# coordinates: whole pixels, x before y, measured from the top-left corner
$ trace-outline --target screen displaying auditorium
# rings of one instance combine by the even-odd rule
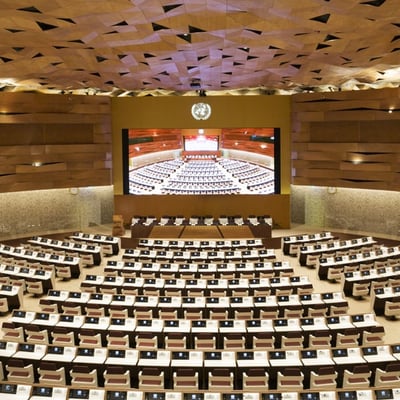
[[[124,194],[140,195],[145,194],[179,194],[198,195],[245,194],[280,194],[280,128],[233,128],[211,129],[176,129],[124,129],[122,133],[123,148]]]

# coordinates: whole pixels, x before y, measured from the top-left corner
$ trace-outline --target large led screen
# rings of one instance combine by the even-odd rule
[[[124,129],[122,133],[123,145],[124,194],[141,195],[173,194],[204,195],[280,194],[280,128],[227,128],[223,129]]]

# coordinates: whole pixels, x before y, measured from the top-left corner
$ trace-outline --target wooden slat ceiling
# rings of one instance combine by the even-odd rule
[[[0,35],[0,90],[53,92],[68,91],[75,93],[118,95],[147,95],[196,94],[200,89],[210,93],[254,94],[291,93],[310,91],[328,91],[396,87],[400,84],[400,23],[399,0],[125,0],[1,0]]]

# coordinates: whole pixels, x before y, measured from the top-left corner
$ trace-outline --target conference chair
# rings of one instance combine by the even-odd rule
[[[56,277],[59,278],[60,278],[66,281],[71,279],[72,277],[71,269],[69,266],[63,265],[58,265],[55,267],[56,271]]]
[[[186,350],[187,348],[187,337],[185,333],[177,332],[170,332],[166,334],[164,338],[165,342],[165,349],[172,350],[170,351],[179,350]]]
[[[209,318],[212,320],[227,320],[228,318],[228,310],[226,309],[216,308],[214,309],[210,309],[209,312]]]
[[[140,350],[157,350],[158,346],[158,340],[157,335],[156,335],[151,332],[139,332],[135,337],[136,348]]]
[[[303,390],[304,375],[300,369],[296,367],[288,367],[277,372],[277,389],[280,391],[299,391]]]
[[[127,389],[131,388],[131,382],[130,373],[129,369],[125,369],[121,366],[108,366],[106,370],[103,372],[104,382],[104,387],[112,390],[121,389]]]
[[[209,292],[209,297],[226,297],[227,295],[227,291],[226,289],[222,289],[216,288],[218,289],[211,289]],[[202,279],[214,279],[214,276],[213,276],[206,278],[207,277],[202,277]]]
[[[383,326],[372,326],[367,329],[364,329],[362,333],[362,346],[378,346],[383,344],[384,342],[385,330]]]
[[[143,289],[143,295],[146,296],[153,296],[158,297],[160,296],[160,292],[159,289],[155,288],[150,288],[148,287]],[[146,279],[149,278],[149,279],[153,279],[153,274],[150,278],[150,276],[146,276],[143,274],[142,273],[142,277]]]
[[[82,282],[80,285],[80,289],[82,292],[91,294],[98,293],[98,287],[88,282]]]
[[[293,305],[294,306],[289,306],[285,307],[283,313],[283,317],[287,319],[294,318],[295,318],[299,319],[303,317],[304,309],[302,305],[295,306]]]
[[[311,318],[318,317],[326,317],[328,313],[328,306],[325,304],[313,304],[309,306],[307,310],[307,316]]]
[[[134,288],[122,287],[121,289],[121,293],[124,295],[128,295],[135,296],[139,295],[139,290],[138,288]]]
[[[15,323],[6,321],[2,323],[2,338],[4,341],[8,341],[21,343],[25,341],[25,335],[23,327],[21,326],[18,327]]]
[[[165,320],[174,320],[178,319],[178,310],[176,309],[172,309],[167,308],[163,309],[159,309],[158,315],[159,313],[159,318]]]
[[[79,342],[79,346],[82,347],[89,347],[93,348],[102,347],[102,341],[101,334],[91,329],[81,329],[79,333],[78,334]]]
[[[374,386],[379,388],[384,387],[396,388],[400,387],[400,362],[394,362],[386,365],[386,368],[384,369],[377,367],[375,371],[375,375]]]
[[[94,265],[94,261],[93,256],[92,254],[81,253],[83,254],[80,254],[80,258],[81,258],[83,266],[85,267],[89,266],[93,266]]]
[[[355,282],[353,283],[352,292],[352,296],[355,298],[360,300],[361,299],[364,297],[369,295],[370,289],[370,284],[369,282],[357,283],[359,282]]]
[[[187,290],[187,296],[190,297],[205,297],[205,293],[204,289],[196,288],[191,288]],[[193,278],[188,278],[191,279]]]
[[[342,332],[338,332],[336,336],[336,347],[343,348],[358,347],[359,345],[360,334],[358,330],[355,328],[350,328],[346,329]]]
[[[106,336],[107,347],[110,348],[118,349],[125,348],[129,348],[130,346],[130,342],[129,335],[127,332],[121,331],[109,331],[107,335]]]
[[[91,317],[95,317],[100,318],[105,316],[106,314],[105,308],[103,305],[97,304],[86,304],[85,309],[86,316]]]
[[[66,386],[66,379],[65,368],[62,366],[58,367],[56,363],[52,362],[41,362],[38,368],[39,379],[39,383],[44,385],[55,386]]]
[[[30,324],[25,327],[26,340],[28,343],[37,344],[49,344],[49,334],[47,329],[40,329],[38,325]]]
[[[39,302],[39,306],[42,312],[47,313],[52,313],[56,314],[60,312],[58,304],[53,302],[52,300],[44,299],[40,299]]]
[[[173,388],[177,390],[193,391],[197,391],[199,388],[199,381],[198,372],[191,368],[180,368],[173,372]]]
[[[204,314],[203,309],[191,308],[189,308],[184,310],[184,319],[189,320],[199,320],[204,319]]]
[[[253,335],[253,340],[252,345],[253,349],[262,350],[267,350],[265,351],[273,350],[275,347],[275,337],[272,332],[258,332]]]
[[[262,368],[250,368],[247,370],[243,371],[242,379],[243,385],[243,390],[248,391],[254,391],[258,392],[261,391],[268,390],[269,386],[269,376],[267,372]]]
[[[139,381],[139,390],[148,389],[154,390],[159,389],[164,389],[164,372],[158,368],[152,367],[145,367],[138,373]]]
[[[398,319],[396,318],[400,316],[400,297],[396,297],[398,298],[394,298],[391,300],[387,300],[385,301],[384,312],[385,317],[393,319]]]
[[[332,316],[345,315],[348,313],[348,309],[349,307],[347,302],[342,302],[344,303],[338,303],[330,305],[329,310],[329,315]]]
[[[226,368],[215,368],[208,372],[208,389],[211,391],[215,390],[218,391],[230,391],[234,389],[234,385],[233,381],[234,379],[233,372]]]
[[[274,292],[275,296],[290,296],[293,292],[293,288],[291,287],[281,287],[283,288],[276,287]]]
[[[2,315],[6,314],[10,311],[8,303],[8,299],[6,297],[2,297],[1,299],[0,297],[0,314]]]
[[[215,350],[216,348],[216,337],[214,334],[210,333],[196,333],[194,337],[194,348],[200,350]]]
[[[324,366],[326,367],[321,367],[316,371],[310,371],[310,390],[332,390],[336,389],[337,385],[337,380],[338,374],[335,370],[333,366]]]
[[[0,285],[8,285],[12,284],[10,282],[10,278],[7,276],[0,276]]]
[[[98,386],[97,371],[95,365],[92,370],[89,366],[85,365],[73,365],[73,366],[69,373],[71,378],[71,386],[78,388],[93,388]]]
[[[100,293],[105,294],[109,294],[114,295],[119,293],[119,288],[117,287],[110,287],[106,286],[108,287],[100,287]]]
[[[234,310],[234,319],[237,320],[252,320],[254,317],[254,312],[252,308],[240,308]]]
[[[332,335],[327,331],[313,331],[309,336],[309,340],[308,347],[312,349],[315,348],[331,348],[332,339]]]
[[[34,383],[34,368],[33,364],[26,364],[24,360],[18,359],[8,358],[6,367],[7,375],[7,381],[15,383],[32,384]]]
[[[343,274],[344,269],[343,267],[331,266],[328,269],[327,274],[327,278],[330,282],[334,282],[341,281]]]
[[[165,296],[177,297],[181,297],[183,296],[183,292],[182,289],[171,288],[169,287],[167,288],[165,288]],[[161,274],[161,278],[166,279],[175,279],[175,275],[166,277]]]
[[[43,282],[41,281],[29,278],[27,278],[25,279],[26,283],[26,291],[36,297],[39,296],[43,295],[45,292],[45,290],[43,286]]]
[[[275,307],[261,308],[260,311],[260,319],[277,319],[279,315],[279,307],[277,306]]]
[[[141,307],[139,308],[135,308],[133,311],[133,315],[135,319],[149,320],[153,319],[153,308]]]
[[[307,294],[312,294],[314,291],[313,285],[311,283],[300,287],[298,287],[296,292],[299,296]],[[289,276],[291,275],[291,271],[290,274],[289,272],[287,276]],[[286,276],[281,274],[280,276]]]
[[[77,316],[82,315],[82,307],[79,303],[75,303],[71,302],[70,304],[69,302],[61,305],[62,311],[64,314],[68,315]]]
[[[353,273],[359,270],[359,265],[345,265],[343,268],[343,270],[344,274],[349,273]]]
[[[245,337],[243,336],[239,333],[228,333],[230,334],[225,334],[223,338],[223,348],[226,350],[241,350],[245,349]]]
[[[369,369],[368,365],[355,365],[352,370],[345,369],[343,375],[343,383],[342,385],[343,389],[360,389],[369,387],[370,385],[371,370]]]
[[[75,346],[75,341],[74,332],[65,327],[54,326],[51,332],[52,344],[52,345],[63,346]]]
[[[296,350],[303,349],[303,344],[304,338],[301,332],[289,332],[291,331],[284,333],[281,338],[281,347],[282,349],[293,350],[298,349]]]
[[[129,311],[127,307],[116,305],[110,305],[108,309],[110,319],[125,319],[129,317]]]

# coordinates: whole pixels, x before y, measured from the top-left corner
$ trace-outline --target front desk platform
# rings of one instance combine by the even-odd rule
[[[131,238],[121,238],[121,244],[122,248],[132,248],[137,246],[139,239],[151,237],[158,238],[196,238],[219,239],[251,238],[252,237],[262,239],[264,246],[268,248],[275,248],[277,249],[281,247],[281,242],[280,238],[272,238],[272,227],[268,224],[250,225],[252,224],[234,225],[229,224],[227,225],[214,224],[210,225],[189,225],[191,224],[175,225],[171,224],[163,225],[153,223],[148,225],[138,224],[131,225]]]

